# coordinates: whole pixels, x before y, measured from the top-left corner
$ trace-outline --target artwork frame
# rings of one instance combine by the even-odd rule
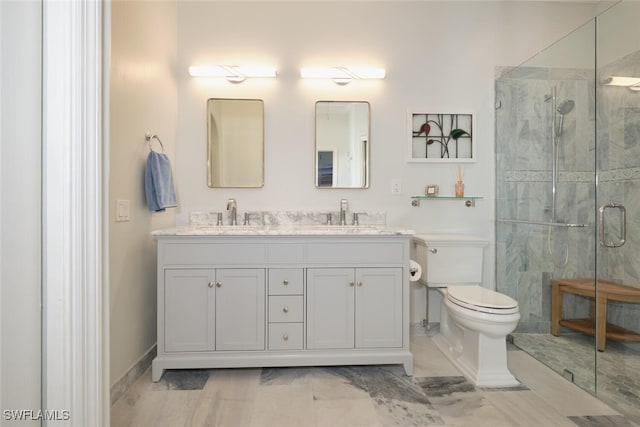
[[[421,109],[422,112],[412,111],[407,111],[407,161],[414,163],[471,163],[477,161],[477,144],[474,137],[475,127],[475,113],[467,111],[441,113],[429,112],[438,110]]]
[[[425,196],[430,197],[434,197],[438,196],[439,190],[439,186],[434,184],[430,184],[425,187]]]

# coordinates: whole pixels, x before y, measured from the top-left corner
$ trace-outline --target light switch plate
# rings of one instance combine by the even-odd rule
[[[392,179],[391,182],[391,193],[395,195],[397,195],[401,194],[401,180],[399,179]]]
[[[116,200],[116,222],[125,222],[130,221],[130,200]]]

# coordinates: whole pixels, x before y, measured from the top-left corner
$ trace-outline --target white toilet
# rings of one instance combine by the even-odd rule
[[[488,242],[474,237],[461,235],[420,234],[414,236],[415,253],[413,255],[422,268],[421,284],[427,286],[428,300],[440,299],[439,315],[440,333],[434,336],[433,340],[441,351],[472,381],[479,387],[512,387],[520,384],[510,372],[507,365],[506,336],[515,329],[520,318],[518,303],[512,298],[481,286],[482,281],[483,253]],[[431,311],[436,311],[433,304],[428,303],[427,322],[434,320]]]

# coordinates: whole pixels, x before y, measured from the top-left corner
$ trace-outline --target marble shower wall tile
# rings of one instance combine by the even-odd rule
[[[496,98],[503,105],[496,113],[497,188],[497,218],[542,221],[550,219],[551,193],[551,105],[544,100],[556,86],[558,104],[565,99],[575,100],[574,109],[564,117],[563,135],[559,139],[559,177],[556,220],[589,225],[583,229],[553,230],[550,234],[546,227],[520,224],[515,225],[499,224],[496,231],[496,273],[498,290],[517,297],[525,309],[523,329],[534,330],[538,327],[544,328],[548,313],[543,307],[549,304],[548,284],[553,277],[594,277],[596,242],[592,233],[596,222],[594,159],[597,150],[599,176],[598,203],[612,201],[626,204],[628,241],[620,250],[599,249],[598,267],[600,276],[610,280],[640,285],[640,237],[640,192],[640,97],[627,89],[594,85],[594,69],[549,69],[538,67],[518,67],[501,73],[496,85]],[[598,70],[598,80],[609,75],[635,75],[640,73],[640,52],[636,52]],[[611,307],[612,316],[631,329],[640,330],[640,320],[634,305],[621,304]],[[584,298],[572,297],[565,304],[566,314],[582,314],[588,306]],[[606,230],[613,235],[620,232],[619,224],[611,219]],[[597,147],[594,132],[596,115],[598,120]],[[568,249],[568,263],[563,262]],[[594,102],[598,90],[598,104]]]

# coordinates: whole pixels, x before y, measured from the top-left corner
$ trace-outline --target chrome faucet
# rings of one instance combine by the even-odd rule
[[[228,199],[227,204],[227,211],[230,211],[230,215],[231,223],[233,226],[237,225],[237,204],[235,199]]]
[[[348,209],[348,203],[347,199],[341,199],[340,202],[340,225],[344,226],[345,224],[346,226],[346,213]]]

